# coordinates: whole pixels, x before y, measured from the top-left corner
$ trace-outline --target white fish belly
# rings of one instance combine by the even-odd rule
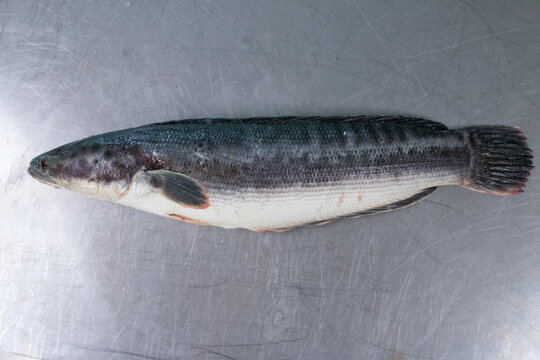
[[[167,198],[146,183],[135,180],[127,194],[116,202],[131,207],[159,215],[199,224],[218,226],[226,228],[242,228],[258,231],[268,231],[285,229],[306,224],[328,220],[383,206],[408,198],[429,187],[459,183],[459,179],[454,175],[433,174],[419,178],[413,175],[404,177],[354,181],[326,186],[316,186],[274,189],[250,189],[240,192],[219,192],[207,190],[210,206],[204,209],[197,209],[186,207]]]

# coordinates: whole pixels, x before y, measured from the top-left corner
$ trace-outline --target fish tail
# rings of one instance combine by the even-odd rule
[[[460,129],[468,138],[471,150],[470,171],[464,182],[463,186],[473,190],[498,195],[514,195],[522,192],[531,170],[533,169],[532,152],[526,142],[526,138],[523,133],[518,127],[500,126],[478,126]]]

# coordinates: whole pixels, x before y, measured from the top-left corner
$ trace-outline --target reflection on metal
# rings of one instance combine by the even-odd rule
[[[512,1],[512,11],[494,2],[456,7],[439,3],[365,2],[217,2],[205,0],[187,3],[161,2],[60,2],[0,1],[0,168],[0,359],[270,359],[274,358],[345,359],[536,359],[540,357],[540,220],[538,170],[534,170],[524,194],[503,199],[456,188],[441,189],[428,200],[403,211],[276,234],[233,231],[178,222],[49,187],[35,181],[25,172],[32,155],[92,134],[176,118],[303,114],[412,113],[438,119],[452,127],[490,123],[518,125],[526,132],[533,152],[540,148],[538,76],[540,37],[536,25],[540,2]]]

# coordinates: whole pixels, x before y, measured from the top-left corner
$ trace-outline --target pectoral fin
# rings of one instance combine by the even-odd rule
[[[171,200],[176,202],[185,207],[204,209],[210,206],[205,188],[194,179],[183,174],[166,170],[151,170],[147,171],[151,185],[164,196]]]

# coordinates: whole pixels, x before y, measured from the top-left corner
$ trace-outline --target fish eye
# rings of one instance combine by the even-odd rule
[[[46,170],[47,168],[47,164],[45,160],[46,159],[41,159],[40,161],[40,165],[43,170]]]

